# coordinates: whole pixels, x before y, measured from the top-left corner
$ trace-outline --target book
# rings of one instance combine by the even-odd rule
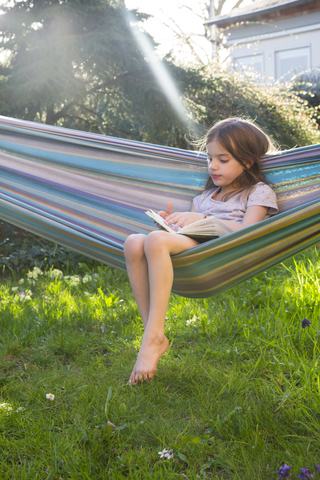
[[[192,237],[192,238],[203,237],[213,238],[222,236],[233,232],[233,230],[218,219],[213,216],[209,216],[206,218],[192,223],[188,225],[177,230],[173,230],[170,226],[165,224],[164,219],[158,214],[152,210],[144,212],[157,223],[157,224],[170,233],[186,235]]]

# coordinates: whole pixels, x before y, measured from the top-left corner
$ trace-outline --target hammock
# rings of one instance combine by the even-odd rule
[[[125,270],[123,247],[126,237],[132,233],[147,233],[155,228],[153,222],[144,212],[150,208],[154,210],[166,209],[167,201],[172,201],[174,211],[190,210],[192,198],[202,191],[207,175],[206,156],[199,153],[66,129],[4,117],[0,117],[0,218],[13,224],[117,268]],[[218,239],[207,242],[172,257],[174,272],[173,292],[186,297],[207,297],[221,292],[253,276],[317,243],[320,239],[320,144],[286,151],[263,160],[264,172],[277,193],[281,214]]]

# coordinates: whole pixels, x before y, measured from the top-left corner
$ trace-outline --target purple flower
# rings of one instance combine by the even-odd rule
[[[302,328],[303,328],[307,327],[311,325],[311,322],[306,318],[304,318],[302,322]]]
[[[169,459],[173,458],[173,451],[171,448],[170,451],[165,455],[167,459]]]
[[[94,272],[93,277],[99,277],[99,274],[95,273]]]
[[[289,471],[292,467],[288,465],[287,466],[286,462],[282,468],[281,466],[277,472],[279,476],[278,478],[281,479],[282,477],[283,476],[288,478],[290,473]]]
[[[304,469],[305,468],[301,468],[301,471],[297,478],[299,478],[303,480],[307,480],[311,478],[314,478],[314,476],[310,474],[310,468],[308,466]]]
[[[320,474],[320,464],[316,464],[315,466],[319,474]]]

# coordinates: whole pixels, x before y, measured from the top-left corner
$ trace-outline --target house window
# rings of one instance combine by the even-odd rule
[[[275,56],[276,64],[276,79],[280,79],[282,81],[290,80],[293,76],[310,69],[310,46],[286,50],[276,52]]]
[[[264,73],[263,62],[263,54],[257,54],[255,55],[244,56],[238,57],[234,57],[233,60],[235,70],[251,70],[253,69],[259,73],[262,74]]]

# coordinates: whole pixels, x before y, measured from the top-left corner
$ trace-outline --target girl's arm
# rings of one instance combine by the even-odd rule
[[[199,220],[202,220],[205,216],[203,213],[197,213],[193,203],[192,205],[191,212],[181,212],[171,213],[172,209],[172,204],[169,202],[167,212],[158,212],[165,220],[168,225],[172,225],[173,230],[179,227],[183,227]],[[266,207],[254,205],[248,207],[245,213],[241,224],[233,221],[225,220],[220,219],[220,221],[230,227],[234,231],[236,231],[251,225],[253,225],[263,220],[267,213],[268,208]]]
[[[251,225],[253,225],[263,220],[267,213],[268,208],[266,207],[254,205],[255,206],[249,206],[246,211],[241,224],[231,221],[223,220],[219,220],[228,226],[234,231],[236,231]]]
[[[227,225],[234,231],[236,231],[251,225],[253,225],[265,219],[267,213],[268,207],[254,205],[248,207],[245,213],[241,224],[233,221],[225,220],[220,219],[220,221]],[[178,212],[167,216],[165,221],[169,225],[173,223],[176,224],[171,228],[175,229],[181,226],[182,227],[202,219],[205,217],[203,213],[197,213],[193,204],[192,207],[191,212]]]

